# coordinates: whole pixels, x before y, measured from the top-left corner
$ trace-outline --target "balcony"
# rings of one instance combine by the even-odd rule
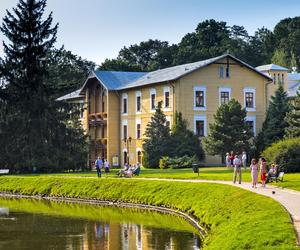
[[[107,124],[107,112],[102,112],[98,113],[95,113],[89,114],[89,125],[92,126],[103,126]]]

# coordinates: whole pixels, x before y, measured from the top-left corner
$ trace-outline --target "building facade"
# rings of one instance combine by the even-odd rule
[[[151,72],[130,72],[98,71],[92,72],[80,90],[80,94],[85,101],[85,108],[83,116],[83,125],[86,132],[90,135],[91,145],[89,158],[91,164],[97,156],[107,158],[112,165],[122,165],[126,162],[133,164],[142,161],[142,146],[145,129],[159,102],[162,102],[163,110],[167,118],[167,124],[171,128],[175,112],[181,112],[183,116],[188,122],[189,127],[200,139],[209,133],[209,124],[214,122],[214,115],[221,104],[226,103],[233,98],[239,101],[247,111],[247,120],[252,127],[254,134],[259,132],[263,123],[269,99],[274,93],[278,84],[283,84],[287,89],[287,70],[270,69],[254,68],[231,55],[228,54],[202,61],[168,68]],[[207,155],[205,165],[221,165],[221,157]],[[274,73],[279,80],[273,81]]]

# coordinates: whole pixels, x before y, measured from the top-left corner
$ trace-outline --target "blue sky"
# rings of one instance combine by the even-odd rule
[[[189,32],[193,32],[199,22],[212,18],[221,21],[226,21],[228,25],[241,25],[245,27],[251,35],[258,28],[264,26],[272,30],[276,24],[282,19],[286,17],[292,17],[300,15],[300,0],[250,0],[246,1],[242,0],[184,0],[180,1],[172,0],[83,0],[48,0],[47,14],[53,10],[54,21],[59,23],[58,41],[56,45],[58,47],[64,44],[65,48],[87,59],[92,60],[99,64],[106,58],[115,58],[122,47],[150,39],[157,39],[169,41],[171,43],[178,43],[183,35]],[[5,9],[11,10],[19,0],[0,0],[0,15],[1,23],[5,13]],[[3,51],[0,45],[0,56],[3,56]],[[1,44],[3,39],[3,34],[0,34]]]

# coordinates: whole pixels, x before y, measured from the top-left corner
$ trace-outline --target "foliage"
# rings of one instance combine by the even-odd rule
[[[282,85],[279,85],[278,89],[276,90],[275,95],[271,97],[271,101],[270,101],[265,120],[263,124],[262,130],[258,136],[259,140],[257,140],[257,145],[256,147],[259,153],[268,146],[284,137],[284,132],[288,124],[285,118],[287,114],[291,108],[288,99],[287,94],[284,90]]]
[[[276,248],[287,249],[296,249],[295,243],[296,237],[289,216],[281,205],[270,198],[265,197],[234,187],[216,184],[200,183],[187,183],[173,182],[118,179],[104,179],[88,178],[52,177],[37,177],[0,177],[0,190],[3,192],[9,192],[30,195],[43,195],[61,197],[68,197],[88,199],[96,199],[117,202],[128,202],[167,207],[192,215],[200,221],[202,225],[207,225],[209,229],[209,233],[204,237],[204,249],[260,249],[262,245],[266,249],[272,249]],[[252,233],[257,230],[257,225],[261,225],[258,233],[254,234]],[[262,237],[266,235],[272,235],[272,237]],[[266,218],[275,218],[266,220]]]
[[[194,132],[188,129],[188,121],[182,118],[182,113],[180,112],[176,112],[175,115],[174,124],[171,132],[171,136],[169,146],[169,153],[168,155],[172,157],[180,157],[187,156],[191,157],[196,156],[196,157],[199,161],[204,160],[205,156],[204,150],[203,150],[200,139],[194,134]]]
[[[262,152],[262,156],[264,156],[269,162],[273,162],[277,164],[279,164],[280,168],[281,171],[288,172],[300,172],[300,137],[296,138],[282,140],[273,144],[265,150]]]
[[[144,140],[143,147],[144,153],[143,162],[143,166],[153,168],[157,168],[159,165],[159,159],[163,156],[168,155],[168,143],[170,139],[170,129],[166,125],[166,118],[162,110],[162,102],[159,102],[156,108],[155,114],[151,118],[150,122],[148,123],[145,131],[145,135],[146,139]]]
[[[49,63],[51,64],[49,57],[56,39],[58,24],[52,26],[52,13],[43,21],[43,16],[46,5],[46,0],[36,0],[24,1],[20,0],[19,4],[13,9],[13,13],[8,11],[0,29],[8,39],[8,43],[4,43],[5,58],[0,60],[0,74],[5,83],[4,87],[0,89],[0,132],[0,139],[2,146],[0,150],[0,161],[13,171],[31,172],[35,169],[41,172],[62,170],[66,168],[84,166],[85,157],[79,159],[75,158],[86,155],[85,140],[82,129],[69,122],[71,118],[69,114],[72,109],[68,104],[56,102],[53,94],[57,86],[52,85],[57,82],[50,79]]]
[[[246,110],[242,108],[239,102],[232,98],[228,104],[224,104],[219,107],[214,117],[214,123],[209,124],[210,130],[209,134],[204,140],[205,149],[212,155],[218,155],[223,156],[229,151],[240,152],[243,150],[249,150],[249,141],[253,135],[250,129],[245,120],[246,118]]]
[[[167,156],[162,157],[159,162],[159,165],[160,169],[173,168],[183,168],[192,167],[192,164],[198,162],[198,160],[196,156],[191,157],[184,155],[186,156],[171,158]]]
[[[300,89],[298,89],[296,97],[292,100],[292,107],[291,111],[287,114],[285,119],[288,124],[288,125],[285,130],[285,133],[286,137],[300,137]]]

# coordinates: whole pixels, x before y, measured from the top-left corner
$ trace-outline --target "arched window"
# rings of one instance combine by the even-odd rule
[[[142,155],[141,151],[138,151],[137,154],[137,162],[141,163],[142,159]]]

